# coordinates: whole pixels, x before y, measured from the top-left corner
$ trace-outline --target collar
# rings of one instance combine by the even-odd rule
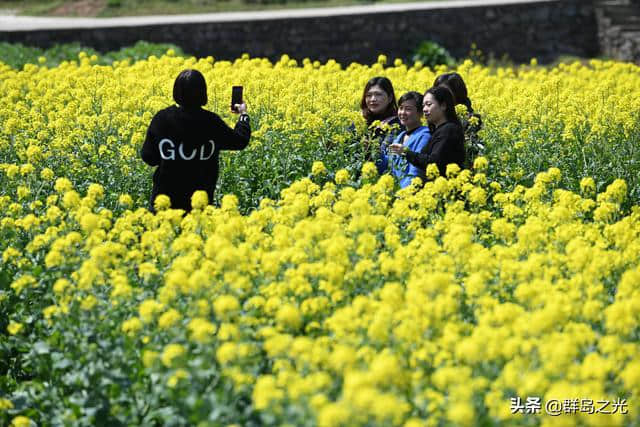
[[[421,127],[420,125],[415,128],[409,131],[410,130],[406,130],[405,133],[406,135],[410,135],[409,136],[422,127],[422,125]]]

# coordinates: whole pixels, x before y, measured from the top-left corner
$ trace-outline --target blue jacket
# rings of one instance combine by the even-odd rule
[[[401,189],[408,186],[414,177],[424,176],[425,171],[411,164],[402,156],[393,154],[389,152],[387,145],[383,143],[381,146],[381,154],[379,159],[376,163],[380,175],[390,169],[393,176],[397,177]],[[413,152],[421,152],[427,145],[431,137],[428,126],[420,126],[413,131],[403,145]],[[395,138],[394,143],[401,143],[407,132],[403,131]]]

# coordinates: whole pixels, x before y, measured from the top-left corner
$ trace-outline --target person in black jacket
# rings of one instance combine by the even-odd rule
[[[436,86],[426,91],[423,102],[423,111],[431,128],[432,135],[430,141],[418,154],[399,144],[392,144],[390,150],[397,154],[404,155],[408,162],[421,169],[425,170],[429,164],[436,164],[442,177],[446,175],[446,168],[448,164],[455,163],[462,169],[465,164],[465,158],[464,135],[462,127],[455,111],[455,105],[451,91],[446,86]]]
[[[467,86],[459,73],[455,72],[440,74],[434,81],[433,86],[443,85],[450,89],[453,95],[455,105],[465,105],[467,111],[460,119],[464,131],[467,154],[467,162],[472,163],[474,158],[484,153],[485,147],[478,133],[482,128],[482,119],[480,115],[474,111],[471,100],[468,95]]]
[[[242,150],[248,145],[251,133],[246,103],[235,104],[234,112],[240,115],[234,129],[230,128],[218,115],[202,108],[207,102],[207,92],[205,78],[198,70],[184,70],[176,78],[173,89],[173,97],[178,106],[171,106],[160,111],[151,120],[141,152],[142,159],[150,166],[157,166],[153,176],[153,187],[150,203],[150,210],[154,212],[154,201],[159,194],[165,194],[171,199],[171,208],[191,211],[191,197],[196,190],[206,191],[211,204],[219,172],[219,150]]]

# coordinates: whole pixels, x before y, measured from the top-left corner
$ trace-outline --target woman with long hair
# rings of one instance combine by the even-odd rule
[[[482,154],[485,148],[479,136],[479,132],[482,128],[482,119],[480,115],[474,111],[471,101],[468,94],[467,86],[458,72],[452,72],[439,75],[435,80],[433,86],[443,85],[450,89],[454,97],[454,104],[465,106],[467,111],[461,117],[461,122],[465,137],[467,156],[467,161],[472,162],[475,157]]]
[[[372,160],[373,154],[384,141],[392,141],[403,128],[397,115],[398,110],[397,103],[393,86],[390,80],[385,77],[378,76],[369,80],[365,86],[360,103],[361,113],[367,124],[369,130],[365,144],[365,161]]]

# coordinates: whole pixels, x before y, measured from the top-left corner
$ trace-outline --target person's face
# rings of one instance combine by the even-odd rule
[[[366,92],[365,97],[365,101],[368,109],[374,114],[380,114],[384,112],[387,108],[391,100],[388,94],[378,85],[374,85]]]
[[[445,120],[446,104],[440,104],[431,93],[427,93],[424,98],[423,103],[423,112],[425,116],[429,123],[433,124],[437,124]]]
[[[402,125],[409,129],[414,129],[420,125],[420,113],[417,108],[415,100],[407,100],[402,103],[399,107],[398,112],[398,117]]]

